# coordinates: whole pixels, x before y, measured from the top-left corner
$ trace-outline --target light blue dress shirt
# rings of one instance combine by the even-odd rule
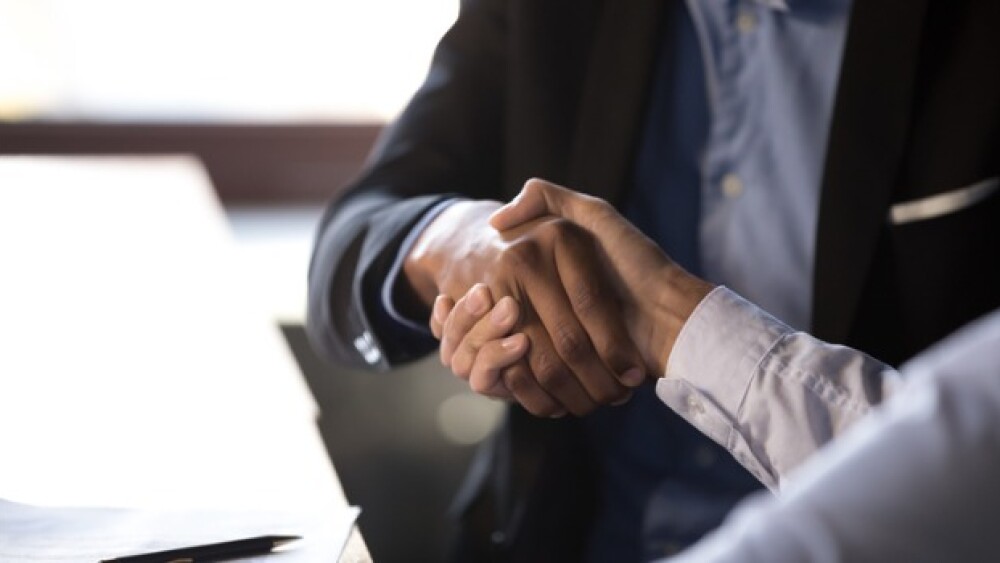
[[[656,100],[647,126],[662,128],[663,140],[647,139],[644,151],[652,141],[665,167],[654,182],[644,182],[640,164],[629,212],[642,208],[640,218],[647,233],[669,250],[689,248],[697,240],[695,260],[677,259],[712,282],[723,283],[793,327],[807,331],[810,325],[811,289],[819,195],[828,134],[850,8],[850,0],[686,0],[687,14],[678,20],[678,36],[698,45],[677,44],[674,48],[692,54],[674,62],[679,66],[669,90],[682,98],[656,116]],[[670,199],[686,198],[698,198],[696,235],[671,228]],[[707,123],[699,123],[695,116],[707,113]],[[695,209],[688,202],[681,209]]]
[[[631,190],[624,204],[625,215],[688,269],[716,283],[724,283],[796,329],[809,329],[815,237],[823,165],[851,0],[688,0],[672,2],[671,17],[661,46]],[[602,506],[588,552],[588,561],[647,560],[675,552],[718,523],[729,507],[752,488],[753,480],[728,453],[665,408],[649,386],[636,393],[627,408],[604,409],[584,421],[603,463]]]

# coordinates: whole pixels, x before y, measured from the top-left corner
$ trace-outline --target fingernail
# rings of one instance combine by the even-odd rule
[[[447,319],[447,316],[445,308],[443,305],[444,296],[438,296],[435,301],[433,312],[434,319],[439,323],[443,325]]]
[[[625,404],[628,403],[632,396],[630,392],[628,395],[621,399],[612,403],[612,406],[620,406]]]
[[[515,334],[505,338],[501,341],[501,345],[504,349],[511,350],[515,349],[520,345],[521,341],[521,334]]]
[[[485,312],[486,306],[486,301],[483,295],[483,290],[477,287],[466,299],[466,308],[468,312],[475,315],[479,315]]]
[[[491,313],[491,319],[494,324],[500,326],[505,325],[511,318],[513,311],[513,304],[512,299],[506,297],[500,300],[500,301]]]
[[[641,369],[636,367],[628,370],[621,376],[622,383],[630,387],[634,387],[639,385],[644,381],[645,377],[644,371]]]
[[[567,412],[568,411],[562,410],[550,415],[550,418],[557,419],[566,416]]]

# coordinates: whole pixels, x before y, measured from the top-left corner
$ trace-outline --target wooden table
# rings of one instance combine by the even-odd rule
[[[133,158],[87,158],[0,157],[0,470],[0,497],[39,504],[117,506],[153,508],[306,509],[347,504],[315,426],[317,408],[278,330],[238,272],[226,221],[206,175],[196,161],[183,157]],[[355,530],[342,561],[371,560],[360,536]]]

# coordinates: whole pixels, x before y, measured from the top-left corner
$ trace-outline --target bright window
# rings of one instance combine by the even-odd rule
[[[349,122],[386,121],[395,116],[425,75],[434,45],[457,15],[458,0],[0,0],[0,121],[45,120],[263,122]]]

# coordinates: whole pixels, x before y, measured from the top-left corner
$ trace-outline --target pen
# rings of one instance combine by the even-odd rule
[[[236,540],[181,548],[102,560],[101,563],[196,563],[216,561],[267,554],[279,546],[301,539],[297,536],[262,536]]]

